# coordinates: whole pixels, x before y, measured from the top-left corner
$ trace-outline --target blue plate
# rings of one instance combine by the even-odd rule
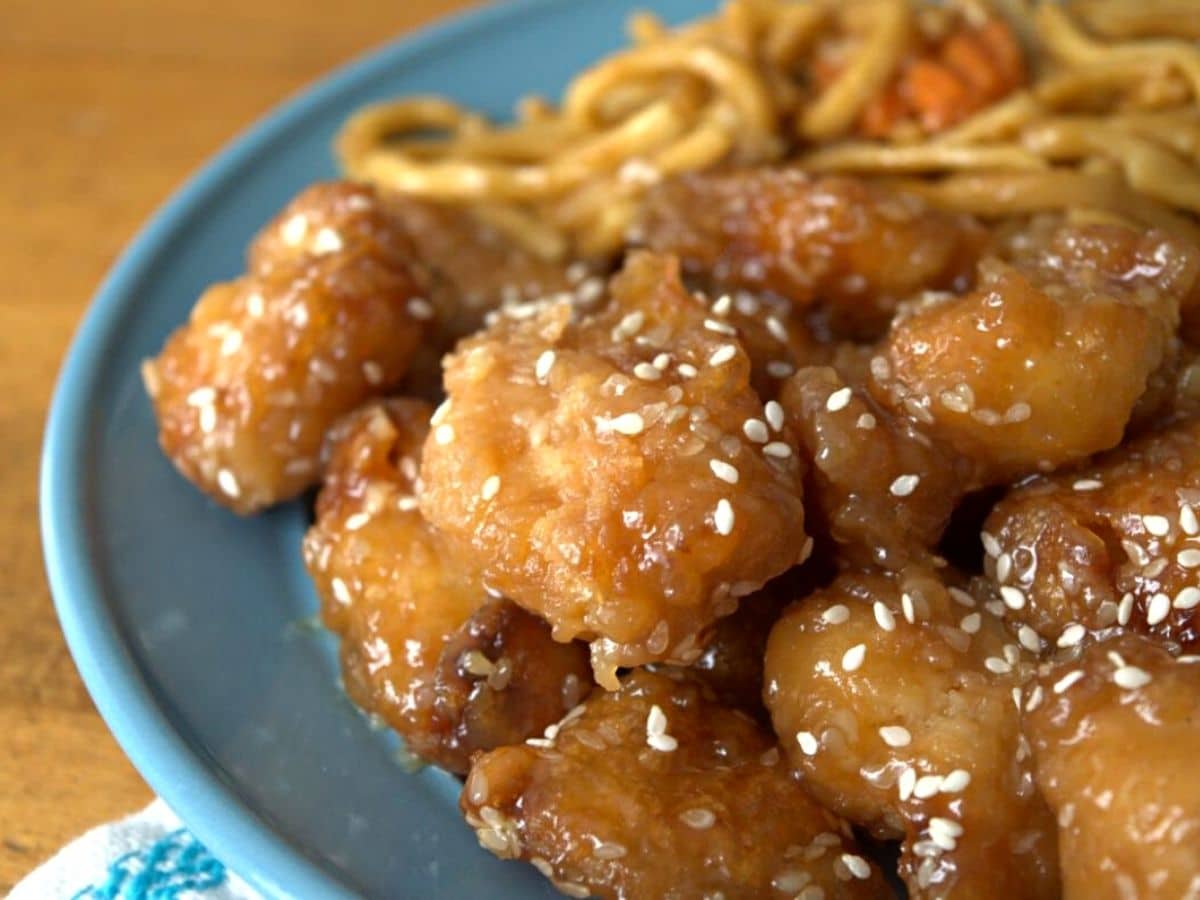
[[[301,566],[299,548],[306,515],[297,503],[245,521],[220,510],[183,481],[156,448],[154,422],[138,376],[139,360],[156,352],[208,283],[238,274],[250,236],[305,184],[335,175],[329,143],[342,120],[362,103],[399,94],[436,91],[500,117],[528,91],[555,95],[577,69],[623,42],[622,25],[635,0],[525,0],[484,9],[391,45],[337,73],[289,102],[224,151],[173,198],[138,237],[103,284],[75,339],[57,385],[46,436],[41,485],[43,539],[52,590],[72,654],[103,716],[142,775],[219,857],[269,897],[556,897],[533,871],[482,852],[456,810],[457,781],[435,770],[411,774],[398,764],[393,737],[372,728],[340,692],[333,638],[301,625],[316,610],[316,598]],[[654,7],[674,22],[712,7],[697,0],[655,0]]]

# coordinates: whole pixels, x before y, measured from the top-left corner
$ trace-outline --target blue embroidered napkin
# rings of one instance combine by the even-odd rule
[[[261,900],[261,896],[230,871],[197,840],[161,800],[157,800],[142,811],[127,818],[94,829],[75,840],[21,881],[10,894],[8,900]]]

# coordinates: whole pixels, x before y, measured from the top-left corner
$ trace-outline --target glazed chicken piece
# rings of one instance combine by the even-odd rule
[[[770,634],[765,664],[766,702],[781,742],[816,801],[884,839],[903,838],[899,870],[913,898],[1047,898],[1058,898],[1054,822],[1034,787],[1014,696],[1033,671],[1036,657],[1010,639],[991,599],[981,602],[965,590],[948,586],[931,571],[916,568],[900,573],[848,574],[789,608]]]
[[[1130,634],[1089,646],[1080,656],[1052,668],[1025,692],[1025,727],[1033,748],[1037,783],[1058,816],[1064,900],[1149,900],[1153,898],[1192,898],[1200,896],[1200,783],[1195,766],[1200,753],[1200,722],[1196,703],[1200,692],[1200,656],[1173,658],[1167,651],[1144,637]]]
[[[804,368],[786,383],[779,400],[800,440],[799,451],[810,467],[806,491],[810,516],[809,530],[832,537],[839,557],[851,565],[899,569],[913,562],[929,562],[958,501],[977,484],[979,474],[973,465],[933,444],[910,420],[890,414],[856,384],[849,383],[833,368]]]
[[[382,209],[373,189],[345,184],[315,186],[301,194],[262,234],[250,254],[251,271],[231,282],[214,285],[203,294],[186,323],[171,336],[158,357],[143,364],[143,377],[158,419],[160,445],[181,473],[213,498],[238,513],[248,514],[295,496],[320,479],[319,453],[325,433],[337,418],[402,379],[422,332],[422,298],[410,264],[412,252],[399,229]]]
[[[553,302],[510,308],[490,329],[462,343],[446,364],[447,401],[436,414],[423,454],[421,507],[430,522],[460,543],[489,585],[552,624],[556,639],[591,641],[593,668],[605,687],[616,688],[615,668],[657,661],[692,663],[701,655],[705,630],[768,580],[805,559],[809,546],[803,529],[802,472],[784,422],[765,410],[749,383],[749,360],[736,338],[704,327],[706,308],[682,288],[674,260],[641,253],[633,256],[611,286],[612,304],[594,316],[574,320],[570,303]]]
[[[317,501],[317,520],[304,540],[304,560],[321,596],[324,623],[340,636],[345,689],[360,707],[380,717],[404,737],[411,752],[454,772],[465,772],[472,752],[518,742],[552,724],[584,697],[591,685],[586,649],[580,644],[555,644],[546,624],[505,600],[489,597],[477,576],[449,551],[446,541],[422,519],[416,501],[418,458],[432,409],[416,401],[397,400],[370,404],[335,427],[325,483]]]
[[[878,898],[886,895],[882,877],[856,846],[845,823],[809,800],[778,751],[773,736],[746,717],[706,699],[702,687],[686,679],[639,671],[625,677],[618,692],[595,695],[565,718],[549,737],[476,757],[460,803],[482,846],[500,857],[528,860],[568,896],[656,900],[675,898]]]
[[[1077,645],[1088,632],[1119,626],[1146,633],[1173,647],[1200,649],[1200,420],[1189,420],[1111,451],[1087,468],[1027,482],[1002,499],[986,522],[982,537],[985,549],[985,572],[1003,591],[1012,614],[1061,647]]]
[[[650,249],[680,255],[687,273],[698,275],[720,289],[777,293],[798,307],[825,305],[835,330],[844,336],[873,337],[885,328],[899,301],[923,290],[965,288],[986,235],[970,218],[935,212],[914,199],[889,193],[862,181],[841,177],[812,177],[793,169],[763,169],[746,172],[691,175],[669,180],[649,193],[641,230]]]
[[[1118,444],[1151,374],[1167,361],[1178,322],[1179,301],[1191,252],[1158,232],[1144,234],[1118,226],[1063,227],[1033,257],[1008,264],[992,259],[981,262],[977,286],[964,296],[934,297],[910,308],[897,320],[872,363],[871,391],[884,406],[913,420],[935,441],[984,467],[993,483],[1073,463]]]

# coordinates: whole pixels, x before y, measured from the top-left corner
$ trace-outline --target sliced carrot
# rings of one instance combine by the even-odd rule
[[[946,127],[959,119],[969,104],[969,95],[967,87],[957,75],[946,66],[931,60],[920,59],[913,62],[907,69],[903,77],[901,88],[903,95],[917,114],[922,125],[927,131],[936,131]]]
[[[985,43],[976,32],[963,30],[953,35],[943,44],[940,54],[941,60],[965,82],[976,96],[976,107],[982,101],[998,96],[1004,92],[1006,87],[1003,73],[999,71]]]
[[[870,138],[887,138],[899,122],[908,112],[907,104],[901,95],[898,84],[893,84],[869,102],[863,110],[858,124],[859,132],[864,136]]]

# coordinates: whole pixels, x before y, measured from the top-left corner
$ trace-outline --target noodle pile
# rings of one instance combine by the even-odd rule
[[[725,166],[790,163],[812,171],[854,173],[886,180],[941,207],[993,217],[1062,209],[1077,217],[1112,219],[1160,227],[1200,243],[1200,19],[1189,0],[1098,0],[974,3],[945,7],[917,0],[730,0],[716,15],[670,31],[649,14],[630,20],[631,46],[586,69],[570,83],[559,107],[536,98],[521,101],[514,124],[497,125],[443,98],[422,97],[386,102],[356,112],[337,138],[337,152],[347,175],[399,192],[461,205],[546,259],[614,254],[630,236],[645,191],[664,176]],[[1008,58],[1000,35],[1008,35],[1016,58]]]

